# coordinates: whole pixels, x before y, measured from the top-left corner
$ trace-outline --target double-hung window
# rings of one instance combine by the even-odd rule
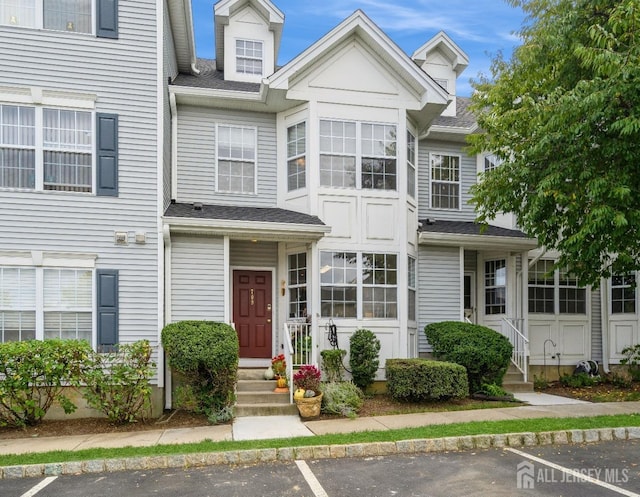
[[[263,43],[259,41],[244,40],[240,39],[236,41],[236,71],[243,74],[260,75],[263,73]]]
[[[397,254],[342,252],[321,252],[320,256],[321,290],[321,313],[322,317],[375,318],[397,318]]]
[[[34,268],[22,268],[0,267],[0,342],[28,340],[36,338],[36,277]]]
[[[456,156],[432,153],[430,155],[430,177],[431,207],[438,209],[460,209],[460,156]]]
[[[97,134],[94,130],[94,113],[90,111],[7,104],[0,104],[0,188],[10,188],[92,193],[94,188],[94,163],[102,174],[97,174],[97,194],[117,196],[117,116],[108,114],[97,114]],[[97,148],[97,160],[94,156],[95,134],[102,138]]]
[[[506,263],[505,259],[485,261],[485,315],[503,314],[506,312]]]
[[[288,270],[289,306],[289,318],[301,318],[307,316],[307,272],[306,253],[302,253],[292,254],[288,256],[288,261],[289,265]]]
[[[98,37],[117,38],[118,32],[118,0],[0,0],[0,24],[23,27],[80,33],[91,34],[95,33]]]
[[[553,260],[539,260],[529,269],[529,312],[533,314],[586,314],[586,289],[579,286],[576,278],[566,269],[555,270]]]
[[[611,281],[611,312],[614,314],[630,313],[632,314],[636,312],[636,279],[635,274],[630,274],[626,275],[613,275]]]
[[[287,128],[287,177],[288,191],[298,190],[306,187],[306,123],[302,122]]]
[[[217,125],[217,188],[218,192],[241,193],[256,193],[256,139],[257,133],[256,128],[224,125]]]
[[[416,279],[416,260],[413,256],[408,256],[408,318],[411,322],[416,320]]]
[[[407,193],[410,197],[415,198],[416,192],[416,140],[414,135],[409,130],[407,133]]]
[[[396,125],[365,123],[350,121],[320,120],[320,182],[322,186],[342,188],[351,188],[397,190]]]

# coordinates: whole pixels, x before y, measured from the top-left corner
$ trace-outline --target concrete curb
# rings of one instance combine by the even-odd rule
[[[304,446],[291,448],[263,449],[162,456],[151,456],[115,459],[104,459],[81,461],[0,467],[0,479],[8,479],[65,475],[90,474],[131,470],[144,470],[170,468],[193,468],[217,465],[252,464],[266,462],[291,461],[299,459],[316,459],[358,457],[369,457],[402,454],[409,454],[511,447],[527,447],[549,445],[561,445],[573,443],[590,443],[603,441],[640,439],[640,427],[627,427],[625,428],[607,428],[534,433],[530,432],[490,435],[481,435],[427,439],[404,440],[393,442],[361,443],[357,444]]]

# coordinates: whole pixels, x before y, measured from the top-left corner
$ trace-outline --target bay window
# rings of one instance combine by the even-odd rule
[[[554,260],[539,260],[529,269],[529,312],[541,314],[586,314],[586,289],[579,286],[576,278],[566,269],[554,270]]]
[[[364,123],[352,121],[320,120],[320,182],[322,186],[332,187],[392,190],[397,190],[396,131],[396,125]]]
[[[376,318],[397,318],[397,254],[342,252],[321,252],[320,256],[321,298],[321,317]]]
[[[287,128],[287,177],[288,191],[292,191],[306,187],[306,123],[302,122]]]

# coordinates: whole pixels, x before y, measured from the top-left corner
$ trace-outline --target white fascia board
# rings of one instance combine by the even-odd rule
[[[426,245],[472,248],[481,249],[500,249],[517,250],[532,249],[538,247],[536,239],[500,236],[480,235],[446,233],[420,232],[418,239],[419,244]]]
[[[437,133],[440,134],[463,135],[469,135],[477,132],[479,128],[476,122],[472,127],[462,127],[444,126],[434,125],[430,126],[426,133],[420,136],[419,139],[424,139],[429,137],[429,135]]]
[[[288,90],[290,78],[322,57],[325,53],[342,40],[355,33],[359,30],[363,31],[358,35],[362,38],[365,32],[372,41],[392,56],[397,65],[412,77],[423,90],[423,99],[430,98],[435,95],[435,99],[430,102],[422,101],[423,105],[427,103],[437,103],[446,104],[450,101],[448,93],[438,85],[421,69],[382,31],[359,9],[351,15],[326,35],[301,53],[267,79],[270,88]]]
[[[311,240],[321,238],[332,230],[330,226],[287,223],[277,223],[235,220],[163,217],[165,224],[169,225],[171,232],[190,232],[199,231],[205,233],[224,235],[236,235],[259,238],[264,235],[270,238],[289,239],[298,239]]]
[[[268,88],[263,84],[261,84],[260,90],[256,92],[237,91],[207,88],[181,86],[173,85],[169,87],[169,93],[178,96],[187,96],[209,98],[215,98],[227,100],[238,100],[265,103],[267,98]]]

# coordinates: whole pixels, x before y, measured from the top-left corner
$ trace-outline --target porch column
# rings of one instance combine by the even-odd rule
[[[310,309],[308,307],[308,314],[311,318],[311,328],[313,359],[313,364],[318,365],[320,361],[318,360],[320,343],[319,329],[320,309],[321,304],[320,293],[319,268],[319,256],[317,246],[317,241],[311,242],[310,251],[308,258],[309,263],[307,270],[307,298]]]

